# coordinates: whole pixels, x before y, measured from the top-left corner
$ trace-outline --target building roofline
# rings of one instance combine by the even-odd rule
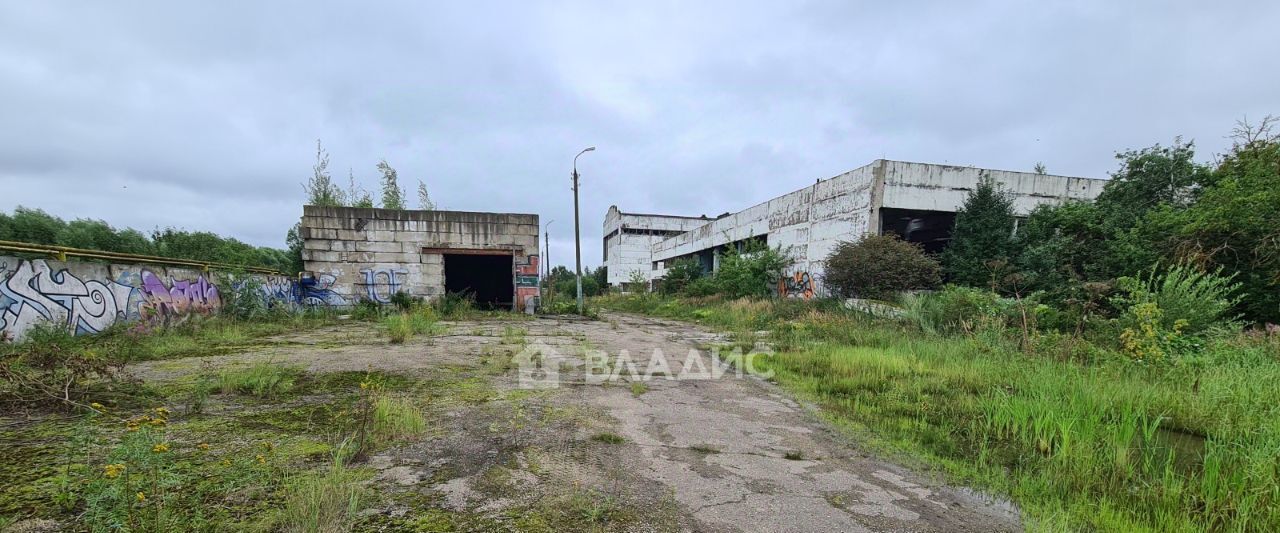
[[[703,215],[704,216],[667,215],[669,214],[638,213],[634,212],[626,212],[619,210],[619,215],[648,217],[667,218],[673,218],[697,220],[707,220],[705,221],[715,220],[715,218]]]
[[[955,165],[947,163],[932,163],[891,159],[882,159],[874,160],[871,164],[881,161],[888,162],[921,165],[945,167],[951,167],[959,169],[974,169],[992,171],[1028,174],[1041,175],[1047,177],[1069,179],[1078,179],[1098,181],[1111,181],[1107,178],[1099,178],[1079,176],[1073,176],[1047,173],[1045,174],[1037,174],[1033,171],[1029,171],[1002,169],[974,166],[976,165]]]

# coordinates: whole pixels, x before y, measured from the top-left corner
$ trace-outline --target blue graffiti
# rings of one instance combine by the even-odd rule
[[[321,274],[317,276],[309,273],[303,275],[294,286],[293,298],[303,306],[312,307],[335,307],[344,306],[348,303],[345,298],[333,290],[333,286],[336,282],[336,277],[330,274]]]
[[[390,303],[390,297],[400,290],[401,282],[397,275],[407,275],[408,271],[404,269],[382,268],[380,269],[366,269],[360,270],[365,276],[364,284],[367,299],[380,303]],[[379,277],[385,282],[379,283]]]

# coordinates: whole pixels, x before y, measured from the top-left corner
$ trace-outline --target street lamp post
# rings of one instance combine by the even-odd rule
[[[574,157],[572,178],[574,198],[574,224],[575,246],[576,287],[577,299],[577,309],[579,316],[584,313],[582,286],[581,252],[580,235],[579,212],[578,198],[579,194],[579,176],[576,166],[577,158],[587,152],[594,151],[596,147],[592,146],[584,149]]]

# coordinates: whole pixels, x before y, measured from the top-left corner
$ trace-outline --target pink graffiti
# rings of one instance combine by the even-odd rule
[[[148,270],[142,270],[141,275],[142,286],[140,289],[143,296],[142,310],[144,318],[167,321],[174,317],[180,317],[193,313],[211,313],[218,310],[222,303],[218,289],[201,275],[195,280],[173,280],[167,285],[160,277]]]

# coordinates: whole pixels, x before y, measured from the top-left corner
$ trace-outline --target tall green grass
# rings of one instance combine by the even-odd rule
[[[297,380],[303,373],[301,368],[277,364],[270,361],[264,361],[245,368],[222,371],[218,377],[218,389],[225,394],[236,393],[255,396],[262,398],[274,398],[285,394],[293,389]]]
[[[869,317],[826,305],[776,301],[670,300],[650,296],[630,302],[615,297],[606,306],[692,320],[735,331],[769,330],[780,352],[757,361],[756,368],[772,370],[780,384],[819,405],[826,416],[884,452],[906,455],[944,469],[958,479],[1009,495],[1025,510],[1032,529],[1130,531],[1269,531],[1280,524],[1280,339],[1240,335],[1216,338],[1197,357],[1162,366],[1137,365],[1120,354],[1079,362],[1020,349],[1014,334],[995,329],[954,336],[931,335],[907,323]]]
[[[396,344],[403,343],[416,335],[431,335],[444,331],[444,327],[438,323],[438,316],[432,308],[426,307],[419,307],[409,311],[390,315],[383,319],[383,326],[387,333],[391,343]]]

